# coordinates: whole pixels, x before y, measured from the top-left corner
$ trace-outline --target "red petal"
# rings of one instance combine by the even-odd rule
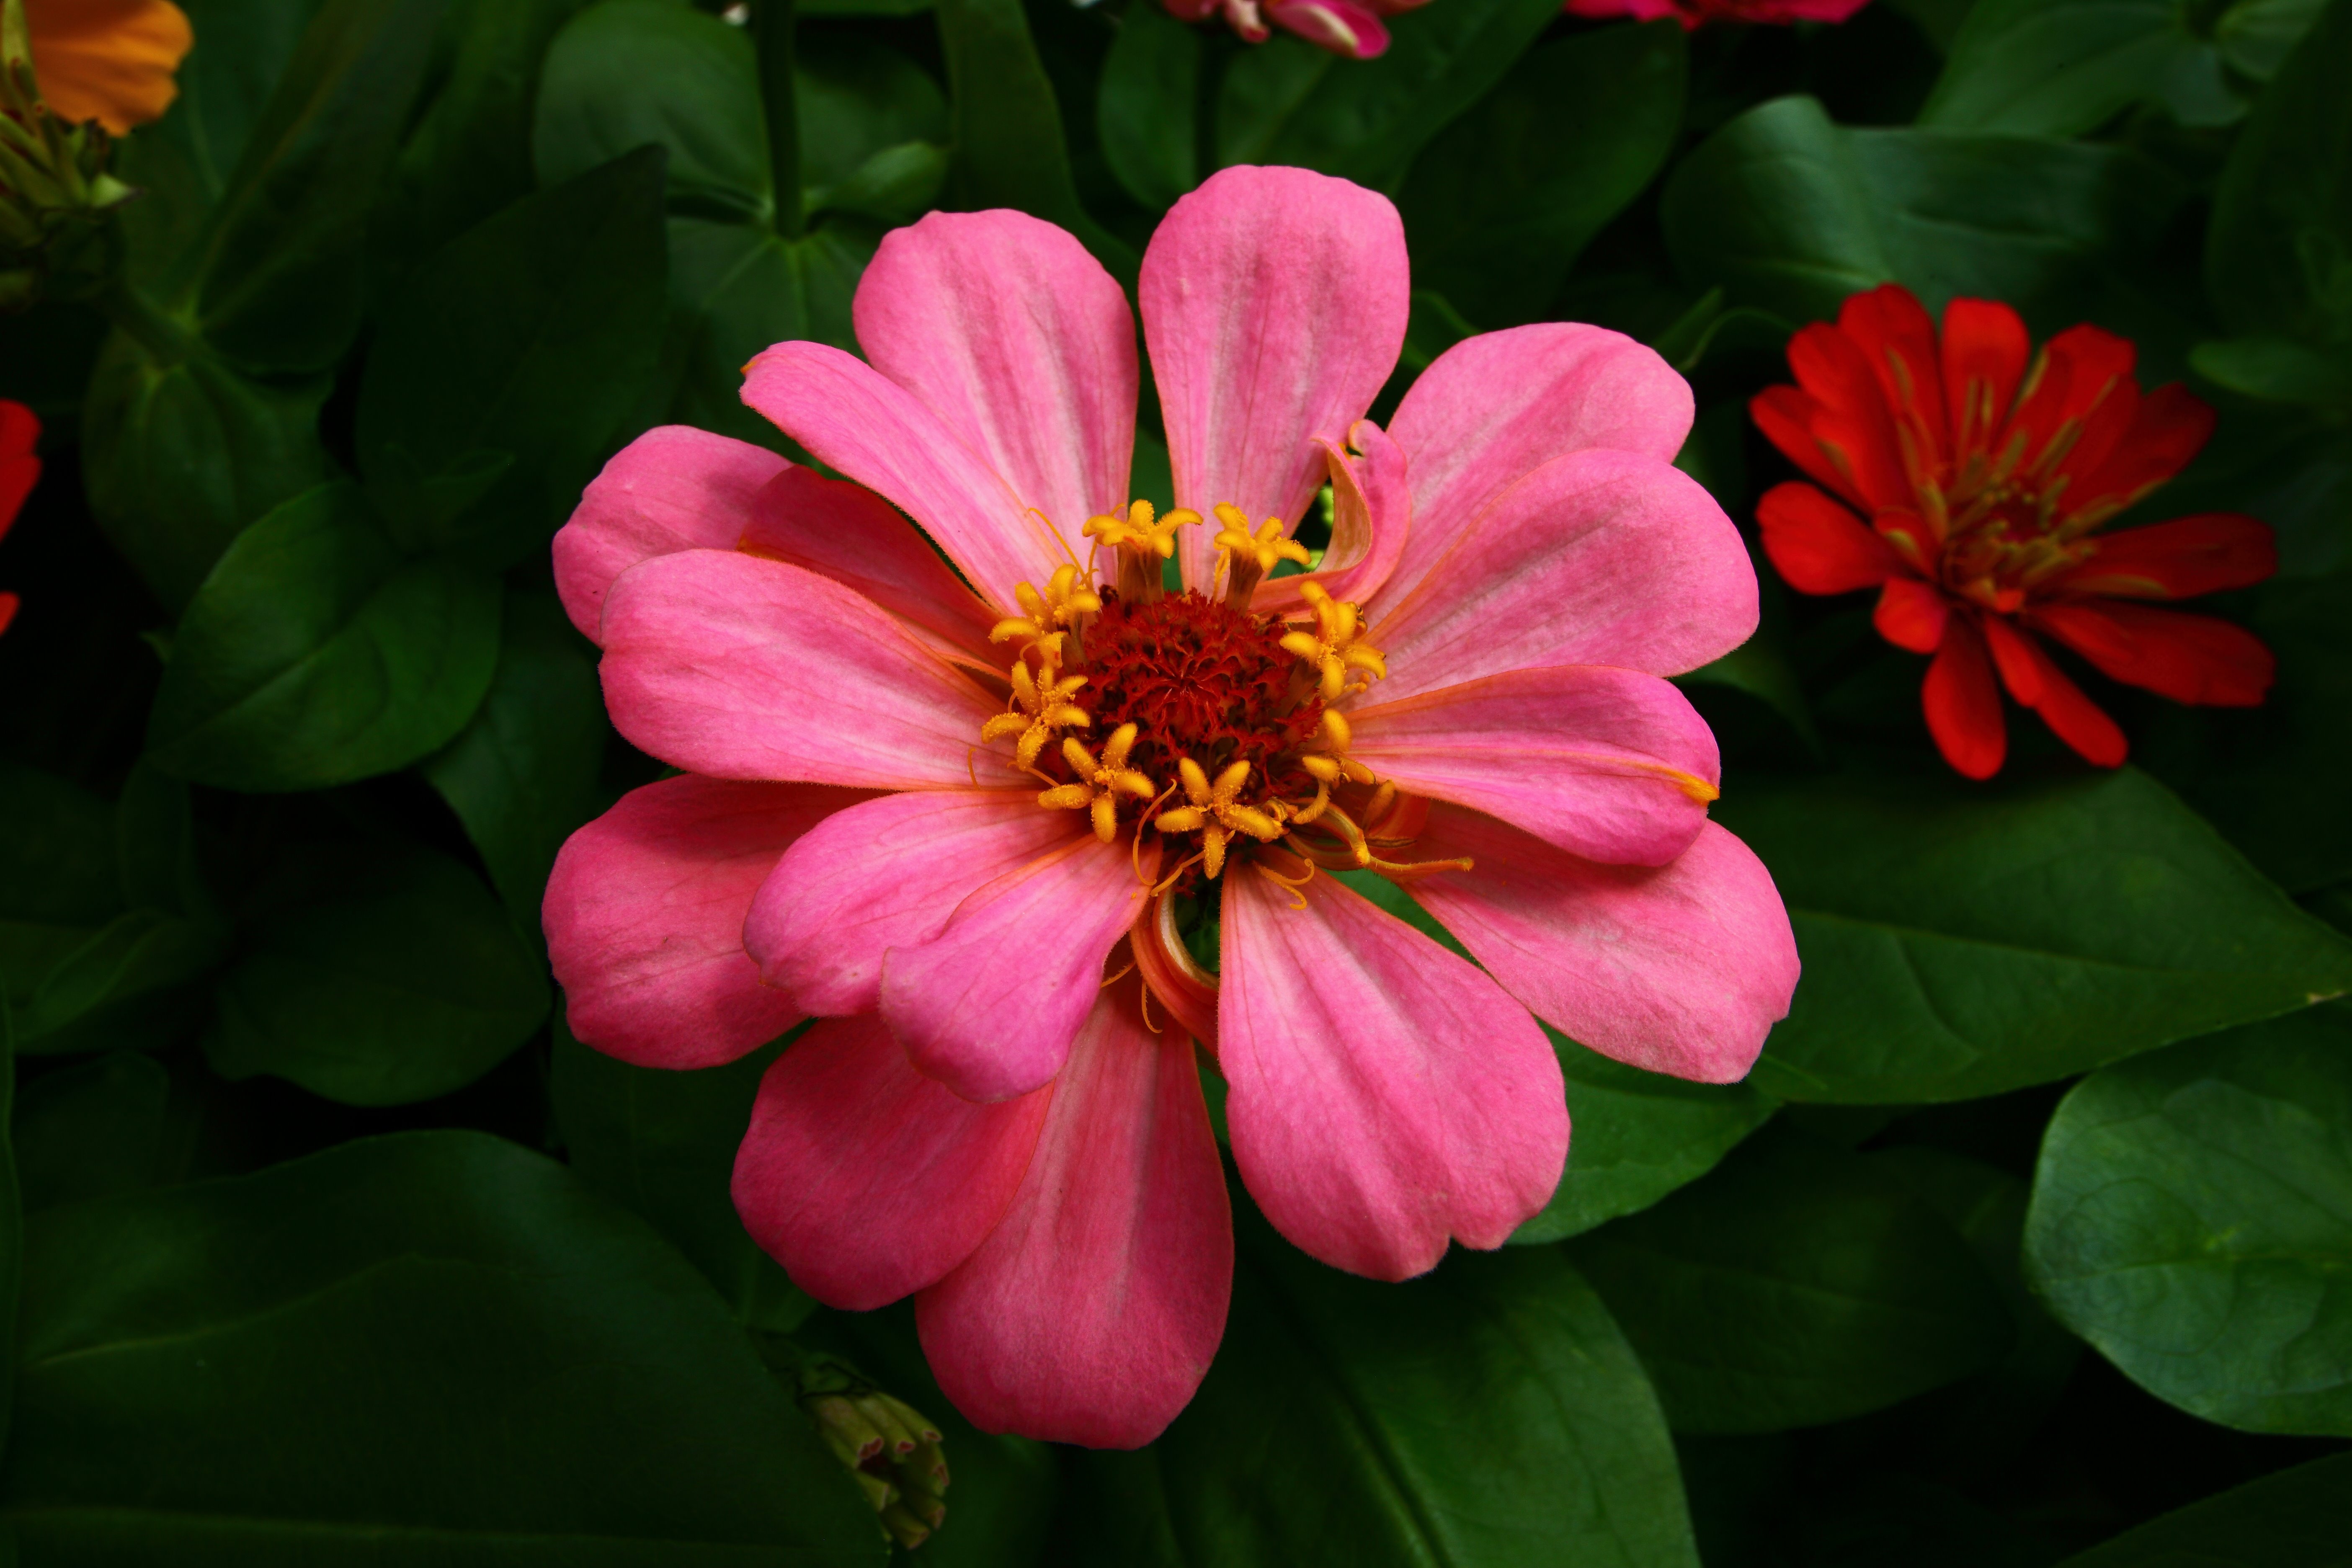
[[[1982,626],[2005,685],[2019,702],[2034,710],[2058,737],[2093,764],[2109,767],[2121,765],[2128,750],[2121,729],[2061,670],[2036,641],[2001,619],[1989,616]]]
[[[1837,328],[1816,322],[1801,330],[1790,342],[1788,359],[1801,386],[1821,407],[1810,423],[1811,435],[1842,465],[1852,490],[1872,508],[1912,504],[1916,495],[1903,465],[1893,415],[1883,384],[1861,346]]]
[[[1903,572],[1902,563],[1894,548],[1844,507],[1812,485],[1791,481],[1774,486],[1759,502],[1758,516],[1765,552],[1783,577],[1800,592],[1815,595],[1843,594],[1872,586]]]
[[[20,604],[19,596],[13,593],[0,592],[0,633],[5,633],[15,617]]]
[[[1957,462],[1989,446],[2006,420],[2030,356],[2030,339],[2021,318],[2008,305],[1995,301],[1956,299],[1947,306],[1943,320],[1941,355],[1953,454]]]
[[[2074,474],[2066,490],[2066,511],[2072,516],[2096,507],[2111,514],[2133,503],[2180,471],[2200,450],[2212,432],[2216,417],[2212,409],[2178,383],[2158,388],[2137,402],[2129,427],[2095,461],[2087,435],[2083,448],[2065,467]]]
[[[2032,468],[2071,436],[2067,426],[2079,425],[2123,382],[2129,382],[2137,353],[2132,342],[2088,324],[2069,329],[2049,342],[2031,373],[2014,416],[1995,444],[2003,447],[2021,433],[2026,437],[2023,467]]]
[[[38,418],[30,408],[20,403],[0,399],[0,462],[33,455],[42,427]]]
[[[1922,685],[1923,706],[1929,729],[1946,760],[1963,775],[1981,781],[1999,772],[2005,756],[2005,728],[1999,694],[1982,636],[1969,615],[1950,616],[1945,637]]]
[[[2261,583],[2275,574],[2277,560],[2271,528],[2253,518],[2235,513],[2205,513],[2095,538],[2094,553],[2044,584],[2072,593],[2137,599],[2179,599]]]
[[[1875,627],[1888,642],[1911,652],[1925,654],[1937,652],[1943,641],[1949,612],[1948,602],[1939,591],[1928,584],[1912,577],[1890,577],[1885,583],[1873,617]]]
[[[1870,505],[1815,439],[1811,429],[1816,419],[1822,416],[1822,405],[1799,387],[1784,384],[1769,387],[1750,401],[1750,414],[1761,433],[1804,473],[1856,506],[1867,509]]]
[[[2252,707],[2262,702],[2274,674],[2274,658],[2260,639],[2236,625],[2212,617],[2125,603],[2083,601],[2037,606],[2029,613],[2028,622],[2078,653],[2109,677],[2187,704]]]
[[[1912,444],[1910,472],[1923,476],[1935,474],[1943,460],[1947,429],[1942,376],[1935,322],[1915,296],[1899,285],[1890,283],[1847,298],[1840,312],[1840,330],[1860,347],[1875,374],[1902,435]]]

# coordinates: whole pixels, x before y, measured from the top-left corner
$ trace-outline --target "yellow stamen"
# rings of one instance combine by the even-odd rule
[[[1301,593],[1315,613],[1317,630],[1293,629],[1281,638],[1281,646],[1307,663],[1318,673],[1321,698],[1327,703],[1337,701],[1345,693],[1348,670],[1363,670],[1376,679],[1387,674],[1382,652],[1361,640],[1368,632],[1359,605],[1335,600],[1317,583],[1303,584]]]
[[[1066,564],[1055,570],[1043,595],[1027,581],[1016,584],[1015,594],[1024,615],[999,620],[990,633],[992,642],[1019,638],[1024,648],[1051,642],[1053,661],[1059,663],[1062,654],[1062,637],[1086,615],[1101,611],[1102,602],[1074,564]]]
[[[1032,769],[1046,744],[1058,730],[1090,727],[1091,717],[1069,700],[1086,682],[1086,676],[1059,677],[1057,663],[1050,657],[1042,661],[1038,674],[1033,677],[1025,660],[1014,662],[1009,675],[1015,709],[988,720],[981,731],[983,743],[1017,735],[1016,762],[1023,770]]]
[[[1079,781],[1050,788],[1038,795],[1039,805],[1055,809],[1090,809],[1095,834],[1105,845],[1115,841],[1118,795],[1123,795],[1149,801],[1156,792],[1150,777],[1125,765],[1138,737],[1138,725],[1129,721],[1115,731],[1105,746],[1100,763],[1075,738],[1064,737],[1061,746],[1064,758]]]
[[[1220,503],[1213,509],[1219,521],[1224,525],[1213,538],[1213,545],[1228,555],[1229,572],[1237,578],[1248,568],[1255,568],[1249,585],[1270,572],[1279,561],[1289,560],[1304,567],[1311,563],[1308,550],[1296,541],[1284,537],[1284,526],[1280,519],[1269,517],[1253,532],[1246,514],[1231,503]]]
[[[1191,805],[1160,811],[1156,820],[1161,833],[1202,832],[1204,875],[1213,880],[1222,873],[1227,843],[1238,833],[1268,842],[1282,837],[1286,829],[1279,818],[1265,810],[1238,804],[1238,797],[1249,776],[1250,763],[1239,760],[1222,771],[1213,784],[1197,763],[1187,757],[1178,761],[1180,781]]]
[[[1124,547],[1164,560],[1171,558],[1175,550],[1175,529],[1202,523],[1200,514],[1188,509],[1174,509],[1156,519],[1151,502],[1139,499],[1130,503],[1127,518],[1101,514],[1087,521],[1081,531],[1107,547]]]

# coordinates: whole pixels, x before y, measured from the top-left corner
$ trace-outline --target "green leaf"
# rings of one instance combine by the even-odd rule
[[[416,845],[383,845],[341,850],[310,847],[263,891],[239,957],[220,984],[217,1025],[205,1042],[214,1068],[231,1080],[268,1072],[346,1105],[394,1105],[434,1098],[470,1084],[530,1037],[546,1016],[550,989],[538,959],[478,877],[456,861]]]
[[[1848,130],[1832,124],[1816,100],[1801,97],[1775,100],[1738,116],[1685,159],[1666,184],[1661,214],[1676,268],[1695,286],[1723,285],[1735,302],[1760,307],[1799,321],[1831,317],[1845,296],[1891,279],[1908,286],[1936,310],[1957,294],[2008,300],[2029,314],[2080,310],[2095,275],[2113,259],[2146,254],[2181,202],[2181,184],[2160,166],[2128,149],[1937,130]]]
[[[310,790],[402,768],[443,745],[466,724],[489,686],[498,653],[499,584],[476,569],[444,559],[404,560],[381,531],[359,487],[340,481],[290,500],[241,535],[207,580],[182,622],[149,724],[149,751],[156,765],[194,782],[248,791]]]
[[[794,97],[805,206],[812,213],[833,206],[885,220],[911,221],[926,208],[938,184],[908,208],[902,194],[896,210],[871,210],[872,195],[858,195],[880,184],[891,163],[924,166],[935,181],[945,174],[949,115],[945,98],[930,76],[904,53],[862,35],[812,32],[798,40],[795,56]]]
[[[2225,60],[2235,69],[2262,82],[2271,79],[2326,7],[2326,0],[2236,0],[2225,6],[2213,23],[2212,36]]]
[[[936,8],[949,79],[953,205],[966,210],[1008,205],[1057,224],[1079,238],[1113,274],[1131,286],[1139,261],[1133,252],[1094,222],[1080,205],[1058,104],[1018,0],[940,0]]]
[[[509,206],[415,268],[390,304],[359,395],[357,447],[361,470],[391,521],[407,539],[501,568],[540,552],[571,510],[654,370],[664,324],[663,154],[645,148]],[[418,489],[456,480],[476,494],[457,516],[416,500]],[[512,459],[482,482],[496,453]]]
[[[1552,1242],[1585,1232],[1608,1220],[1643,1209],[1710,1171],[1730,1150],[1770,1116],[1777,1102],[1747,1084],[1697,1084],[1626,1066],[1586,1049],[1547,1027],[1565,1075],[1572,1130],[1568,1168],[1551,1201],[1512,1237],[1514,1243]]]
[[[1752,1081],[1785,1099],[1882,1104],[1972,1098],[2065,1077],[2160,1045],[2287,1011],[2352,987],[2352,943],[2302,911],[2232,852],[2210,827],[2146,775],[2127,767],[2110,773],[1979,787],[1948,776],[1743,775],[1717,812],[1768,864],[1790,911],[1805,973],[1789,1017],[1774,1029]]]
[[[793,1330],[815,1305],[747,1235],[730,1193],[732,1171],[761,1079],[780,1051],[772,1045],[728,1066],[694,1071],[666,1071],[633,1066],[597,1052],[558,1027],[549,1080],[554,1113],[570,1165],[589,1187],[644,1217],[707,1276],[740,1322],[755,1329],[782,1332]]]
[[[533,111],[541,66],[554,35],[588,0],[453,0],[442,21],[440,48],[448,57],[429,100],[403,145],[373,224],[380,266],[404,268],[531,192],[535,184],[531,147]]]
[[[2344,1568],[2352,1563],[2352,1453],[2340,1453],[2269,1475],[2149,1521],[2091,1550],[2067,1559],[2059,1568]]]
[[[146,1186],[162,1175],[170,1075],[152,1056],[125,1051],[61,1067],[26,1082],[19,1090],[10,1128],[26,1213]]]
[[[2352,1436],[2352,1011],[2337,1005],[2197,1041],[2100,1071],[2072,1090],[2051,1121],[2038,1166],[2025,1242],[2028,1275],[2053,1311],[2148,1391],[2206,1419],[2252,1431]]]
[[[1243,53],[1228,71],[1218,100],[1217,150],[1221,163],[1291,164],[1313,168],[1377,188],[1390,188],[1434,134],[1483,97],[1516,63],[1559,11],[1538,0],[1448,0],[1446,4],[1389,17],[1391,47],[1374,61],[1348,61],[1286,33]]]
[[[2342,63],[2352,51],[2352,0],[2334,0],[2281,68],[2231,151],[2216,191],[2204,258],[2210,293],[2225,322],[2238,333],[2282,338],[2310,347],[2352,354],[2352,101],[2342,90]]]
[[[427,61],[442,0],[329,0],[310,25],[249,138],[194,258],[185,296],[194,325],[213,350],[249,370],[310,373],[325,370],[340,358],[358,331],[363,303],[362,253],[370,209],[395,153]]]
[[[1650,1209],[1579,1238],[1568,1250],[1606,1301],[1649,1373],[1675,1430],[1699,1433],[1761,1432],[1833,1422],[1881,1408],[1994,1364],[2010,1348],[2013,1327],[1997,1289],[1962,1237],[1928,1205],[1863,1157],[1779,1128],[1739,1147],[1709,1176]]]
[[[2352,627],[2343,614],[2352,571],[2324,577],[2276,580],[2255,590],[2242,619],[2278,657],[2278,679],[2261,707],[2249,710],[2168,708],[2160,714],[2142,749],[2143,764],[2178,790],[2263,871],[2291,893],[2302,894],[2352,875],[2352,817],[2340,810],[2340,779],[2352,771],[2352,738],[2342,720],[2352,701]]]
[[[742,365],[774,342],[803,338],[855,348],[851,312],[856,285],[881,237],[869,226],[843,218],[821,224],[801,241],[787,240],[756,226],[679,218],[669,221],[675,329],[684,370],[670,416],[673,419],[748,440],[773,444],[776,428],[741,403]]]
[[[2331,353],[2282,337],[2252,336],[2200,342],[2191,352],[2191,364],[2200,374],[2223,387],[2267,402],[2310,405],[2336,409],[2352,407],[2352,353]]]
[[[197,345],[184,342],[167,353],[119,331],[109,339],[94,368],[83,408],[84,472],[91,511],[100,527],[166,609],[175,613],[187,603],[234,539],[251,522],[329,478],[333,467],[317,434],[320,410],[332,386],[324,379],[272,382],[247,377]]]
[[[2192,35],[2184,0],[1981,0],[1969,13],[1950,47],[1945,68],[1917,122],[1944,129],[2067,138],[2095,130],[2127,107],[2143,101],[2159,105],[2183,126],[2225,125],[2244,114],[2245,101],[2226,79],[2221,55],[2210,40]]]
[[[232,1563],[243,1568],[475,1564],[847,1564],[885,1559],[870,1511],[694,1271],[634,1218],[608,1206],[546,1158],[476,1131],[436,1131],[369,1139],[247,1176],[100,1200],[43,1213],[28,1228],[16,1445],[0,1485],[0,1513],[32,1562]]]
[[[1414,279],[1482,322],[1503,327],[1545,317],[1572,263],[1590,240],[1649,184],[1663,165],[1680,129],[1689,53],[1681,26],[1664,19],[1646,25],[1612,27],[1545,44],[1522,58],[1490,95],[1432,142],[1414,162],[1400,202],[1412,246]]]
[[[509,591],[501,620],[501,647],[489,691],[468,724],[446,748],[422,763],[420,770],[457,814],[518,924],[535,935],[547,877],[562,842],[603,805],[597,780],[607,729],[593,650],[572,626],[557,601],[545,593]]]
[[[1454,1254],[1433,1274],[1400,1285],[1357,1279],[1305,1258],[1247,1212],[1236,1216],[1241,1244],[1231,1320],[1218,1357],[1192,1404],[1154,1445],[1136,1455],[1087,1457],[1108,1527],[1095,1529],[1098,1563],[1133,1563],[1155,1535],[1163,1543],[1157,1562],[1252,1568],[1304,1563],[1504,1565],[1563,1563],[1662,1568],[1697,1564],[1671,1443],[1642,1370],[1598,1296],[1554,1248]]]
[[[1162,209],[1199,184],[1197,121],[1204,41],[1199,29],[1179,20],[1152,0],[1138,0],[1118,17],[1117,33],[1105,60],[1097,105],[1097,132],[1107,163],[1126,191],[1149,208]]]

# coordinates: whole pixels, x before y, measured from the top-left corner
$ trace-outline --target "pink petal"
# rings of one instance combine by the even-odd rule
[[[792,464],[761,447],[687,426],[672,426],[651,428],[616,454],[583,492],[580,505],[551,543],[555,582],[567,613],[582,634],[597,641],[605,594],[621,573],[648,558],[688,549],[734,549],[751,514],[754,496]]]
[[[1372,627],[1371,640],[1386,654],[1390,674],[1373,686],[1370,700],[1385,702],[1508,669],[1557,665],[1611,665],[1662,676],[1681,673],[1721,657],[1753,635],[1759,613],[1756,575],[1737,529],[1701,486],[1667,464],[1636,454],[1594,448],[1563,457],[1528,475],[1496,498],[1432,569],[1418,590]]]
[[[1054,1103],[1020,1192],[1000,1225],[964,1265],[918,1298],[916,1316],[924,1350],[943,1391],[982,1429],[1104,1447],[1135,1448],[1154,1439],[1193,1395],[1223,1337],[1234,1267],[1233,1229],[1220,1159],[1189,1040],[1178,1030],[1156,1037],[1140,1025],[1132,984],[1097,1001],[1049,1093]]]
[[[1010,660],[986,640],[999,616],[965,586],[910,523],[880,497],[856,484],[825,478],[804,467],[789,466],[754,497],[750,518],[737,549],[828,576],[890,612],[917,638],[953,660],[977,664],[999,675]]]
[[[1048,1110],[1047,1092],[992,1106],[973,1104],[916,1071],[879,1019],[871,1016],[823,1021],[784,1051],[764,1074],[732,1176],[733,1198],[747,1230],[803,1289],[828,1306],[856,1311],[879,1307],[937,1281],[966,1259],[1003,1217],[1020,1187]]]
[[[1324,479],[1324,460],[1315,437],[1341,437],[1366,411],[1398,358],[1409,314],[1408,265],[1402,223],[1388,199],[1342,180],[1296,168],[1233,167],[1221,171],[1178,201],[1154,233],[1142,264],[1138,295],[1169,443],[1176,504],[1208,515],[1215,504],[1231,501],[1256,521],[1275,515],[1295,524]],[[1205,585],[1213,554],[1205,527],[1181,534],[1184,581]]]
[[[1023,498],[947,422],[912,394],[844,351],[815,342],[788,341],[765,350],[747,365],[743,399],[825,465],[879,493],[912,517],[992,605],[1002,610],[1017,605],[1013,589],[1022,580],[1041,584],[1069,556],[1054,525],[1024,510]]]
[[[1353,756],[1410,793],[1447,800],[1500,817],[1570,853],[1612,864],[1662,865],[1684,851],[1697,836],[1719,784],[1719,758],[1712,732],[1679,690],[1663,679],[1635,671],[1595,666],[1565,666],[1508,672],[1353,712]]]
[[[1047,1082],[1061,1068],[1069,1043],[1100,994],[1105,959],[1141,910],[1148,885],[1138,878],[1128,846],[1105,845],[1085,832],[1029,863],[999,877],[962,900],[938,937],[925,944],[893,947],[884,960],[880,1009],[918,1068],[970,1099],[993,1101],[1026,1093]]]
[[[1311,581],[1335,599],[1362,602],[1385,582],[1406,544],[1411,524],[1410,489],[1402,452],[1375,423],[1362,419],[1349,432],[1349,441],[1360,457],[1326,437],[1317,439],[1325,451],[1334,494],[1331,540],[1317,572],[1263,580],[1253,597],[1251,608],[1258,614],[1299,614],[1307,607],[1302,587]]]
[[[866,798],[853,792],[803,784],[740,783],[688,774],[638,788],[570,837],[560,852],[548,882],[542,914],[552,972],[564,992],[572,1033],[584,1043],[639,1066],[688,1068],[730,1062],[783,1033],[805,1015],[790,995],[763,986],[742,942],[744,921],[754,893],[785,850],[824,818]]]
[[[1356,60],[1370,60],[1386,52],[1391,37],[1377,11],[1350,0],[1273,0],[1265,13],[1276,24],[1329,52]]]
[[[1377,616],[1413,590],[1462,530],[1499,493],[1528,472],[1570,453],[1598,447],[1630,452],[1671,463],[1691,427],[1694,405],[1688,384],[1652,350],[1617,332],[1578,323],[1539,323],[1475,336],[1446,351],[1422,374],[1398,407],[1390,431],[1407,456],[1412,478],[1414,532],[1383,596],[1366,605]]]
[[[1404,859],[1472,858],[1475,868],[1417,879],[1407,888],[1513,996],[1581,1044],[1645,1069],[1707,1082],[1735,1082],[1751,1068],[1773,1023],[1786,1015],[1800,969],[1789,917],[1767,869],[1737,837],[1709,822],[1683,855],[1661,868],[1605,866],[1574,857],[1490,817],[1439,802]]]
[[[1075,237],[1057,226],[1013,210],[933,214],[886,236],[857,289],[853,314],[859,342],[873,367],[919,397],[1002,476],[1026,506],[1040,509],[1075,546],[1088,518],[1125,508],[1139,389],[1135,324],[1122,289]]]
[[[1084,814],[1040,809],[1033,788],[984,791],[919,790],[876,799],[840,814],[801,839],[778,861],[752,900],[741,936],[765,983],[789,994],[806,1010],[823,1016],[864,1012],[879,1005],[883,959],[889,949],[919,946],[938,938],[961,902],[975,890],[1070,842],[1087,828]]]
[[[1302,1249],[1333,1266],[1386,1280],[1405,1279],[1433,1268],[1453,1237],[1474,1247],[1494,1249],[1550,1198],[1562,1173],[1570,1135],[1563,1085],[1557,1059],[1536,1022],[1486,973],[1328,877],[1309,882],[1300,911],[1286,890],[1244,867],[1224,877],[1219,1061],[1229,1086],[1227,1119],[1234,1157],[1249,1190],[1274,1226]]]
[[[1017,779],[1005,747],[979,747],[980,728],[1002,705],[917,643],[890,616],[850,589],[803,569],[740,552],[690,550],[646,562],[616,580],[604,605],[604,690],[614,723],[632,743],[674,766],[722,777],[782,779],[886,788],[1010,784]]]

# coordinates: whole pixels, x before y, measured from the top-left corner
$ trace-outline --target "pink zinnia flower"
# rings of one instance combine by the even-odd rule
[[[1591,18],[1627,17],[1645,21],[1672,16],[1687,31],[1710,22],[1728,21],[1784,26],[1802,21],[1843,22],[1867,4],[1869,0],[1566,0],[1563,8],[1568,14]]]
[[[1270,36],[1269,22],[1331,53],[1364,61],[1384,54],[1391,41],[1383,18],[1426,4],[1428,0],[1161,0],[1165,11],[1182,21],[1200,22],[1220,13],[1236,34],[1252,44],[1264,42]]]
[[[1019,213],[935,214],[887,237],[859,286],[854,318],[866,360],[812,342],[776,344],[749,365],[744,398],[849,483],[700,431],[656,429],[612,460],[554,545],[558,582],[576,624],[601,643],[607,704],[628,740],[686,773],[635,792],[565,847],[548,889],[545,925],[576,1035],[625,1060],[682,1068],[724,1062],[818,1015],[766,1075],[736,1170],[735,1198],[751,1233],[820,1301],[856,1310],[915,1293],[920,1335],[944,1390],[981,1426],[1102,1446],[1149,1442],[1190,1399],[1222,1335],[1232,1273],[1232,1220],[1192,1042],[1215,1055],[1241,1178],[1282,1233],[1331,1265],[1391,1280],[1432,1268],[1453,1239],[1491,1249],[1549,1200],[1570,1134],[1559,1068],[1529,1009],[1598,1050],[1706,1081],[1740,1078],[1791,994],[1797,963],[1785,911],[1761,863],[1706,817],[1718,775],[1713,736],[1666,676],[1716,658],[1751,633],[1758,589],[1736,531],[1701,489],[1670,466],[1693,412],[1687,386],[1645,347],[1594,327],[1549,323],[1469,339],[1428,368],[1385,431],[1362,417],[1399,353],[1409,308],[1402,226],[1383,197],[1300,169],[1229,169],[1176,204],[1150,245],[1139,289],[1181,510],[1127,504],[1139,366],[1123,292],[1069,234]],[[1481,969],[1321,871],[1356,867],[1395,879],[1456,932]],[[1315,573],[1270,574],[1307,553],[1287,536],[1328,479],[1334,538]],[[1221,921],[1220,973],[1194,963],[1185,925]]]

